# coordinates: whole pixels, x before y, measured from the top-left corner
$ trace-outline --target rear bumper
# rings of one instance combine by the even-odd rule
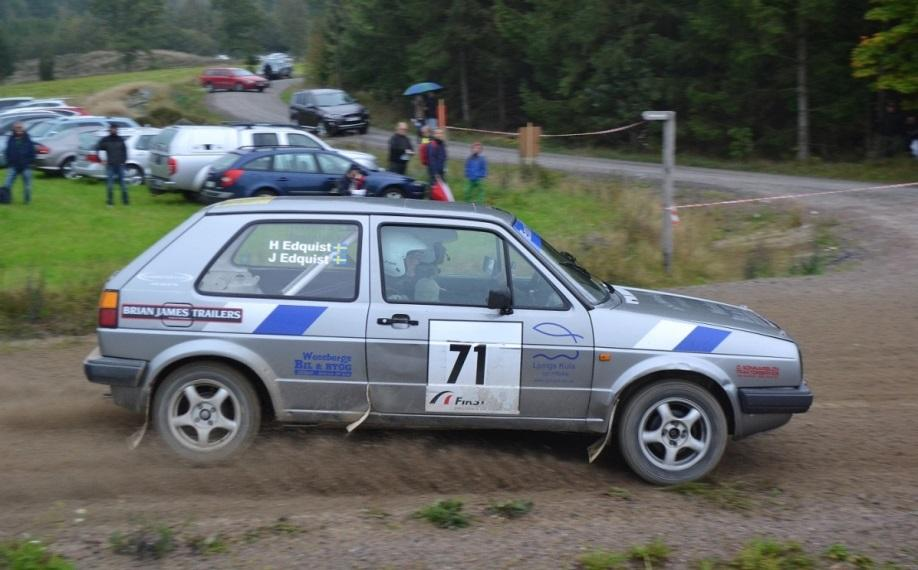
[[[180,191],[175,182],[171,180],[152,176],[147,179],[147,184],[151,192],[155,193],[172,192]]]
[[[804,380],[798,387],[761,388],[740,388],[738,391],[741,410],[745,414],[787,414],[804,413],[810,408],[813,402],[813,394]]]
[[[140,360],[101,356],[98,347],[84,359],[84,372],[89,382],[124,388],[137,388],[141,386],[148,362]]]

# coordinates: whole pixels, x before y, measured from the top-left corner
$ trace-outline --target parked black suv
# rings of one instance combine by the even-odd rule
[[[366,133],[370,124],[369,112],[348,94],[342,90],[330,89],[314,89],[296,92],[291,99],[290,110],[290,119],[300,125],[315,131],[320,135],[333,135],[344,131],[355,130],[362,134]]]

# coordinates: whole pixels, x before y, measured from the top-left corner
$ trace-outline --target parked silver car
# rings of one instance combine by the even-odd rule
[[[319,138],[297,127],[282,125],[254,123],[213,126],[169,126],[154,138],[151,149],[151,164],[148,185],[152,193],[181,192],[189,199],[196,200],[209,171],[209,166],[229,151],[248,146],[296,146],[336,151],[370,170],[378,170],[374,155],[366,153],[335,149]]]
[[[98,348],[83,363],[89,381],[110,385],[115,403],[148,415],[159,434],[177,454],[195,461],[225,460],[254,440],[264,414],[277,421],[355,427],[365,425],[434,428],[519,429],[594,433],[599,441],[589,452],[592,460],[613,436],[632,470],[651,483],[670,484],[701,478],[718,464],[728,440],[779,427],[810,406],[813,397],[804,380],[799,347],[780,327],[746,308],[690,297],[603,283],[509,213],[471,204],[341,198],[261,198],[227,201],[198,212],[106,282],[99,306]]]
[[[40,124],[30,131],[30,135],[36,147],[36,158],[34,164],[37,169],[49,172],[56,172],[66,177],[74,177],[73,165],[76,160],[79,146],[79,135],[84,132],[97,130],[110,125],[115,125],[119,128],[135,127],[139,126],[133,119],[122,117],[78,116],[80,117],[65,117]]]
[[[120,129],[118,135],[124,138],[128,153],[124,169],[125,183],[132,185],[138,185],[143,183],[149,168],[149,150],[152,140],[162,129],[149,127]],[[98,154],[97,147],[100,140],[109,134],[107,130],[81,133],[78,138],[79,144],[76,160],[73,165],[73,175],[101,179],[106,179],[105,157]]]

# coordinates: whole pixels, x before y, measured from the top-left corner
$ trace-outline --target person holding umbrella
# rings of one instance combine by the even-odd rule
[[[422,96],[423,110],[423,117],[427,127],[433,129],[438,126],[437,111],[437,101],[433,94],[433,92],[443,89],[441,85],[433,82],[423,82],[412,85],[404,91],[403,95],[408,96]],[[415,102],[417,105],[417,98]]]

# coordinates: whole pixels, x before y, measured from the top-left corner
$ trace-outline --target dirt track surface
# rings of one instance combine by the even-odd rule
[[[585,462],[585,437],[495,432],[432,433],[416,432],[328,431],[285,428],[270,429],[242,459],[224,467],[196,468],[178,462],[150,433],[137,451],[128,451],[126,441],[142,421],[102,397],[105,388],[87,383],[80,364],[95,342],[88,338],[0,343],[0,538],[39,536],[84,568],[159,567],[160,563],[113,554],[108,537],[147,525],[172,527],[180,544],[162,565],[171,568],[221,567],[234,568],[570,568],[580,553],[595,548],[618,550],[660,538],[675,551],[670,567],[682,568],[705,556],[732,556],[743,542],[756,537],[798,540],[815,553],[840,542],[879,561],[892,560],[907,568],[918,568],[918,459],[914,423],[918,408],[918,194],[911,190],[884,193],[846,194],[808,201],[807,206],[841,218],[844,234],[859,244],[860,258],[851,270],[817,277],[763,280],[692,288],[689,293],[747,305],[783,325],[803,346],[807,375],[817,399],[814,408],[781,429],[730,444],[714,479],[740,492],[734,508],[649,487],[634,478],[612,450],[594,466]],[[410,516],[417,509],[447,496],[462,498],[474,520],[468,529],[443,531]],[[514,521],[491,517],[483,511],[491,501],[532,499],[534,512]],[[193,554],[185,541],[212,534],[224,537],[228,552],[207,557]]]

